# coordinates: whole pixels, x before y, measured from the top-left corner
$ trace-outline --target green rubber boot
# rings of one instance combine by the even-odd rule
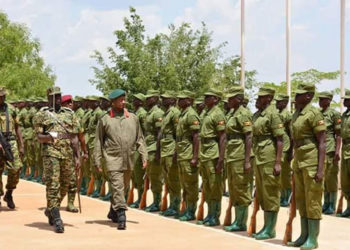
[[[21,169],[20,176],[21,179],[24,179],[25,177],[25,175],[27,167],[24,165],[23,165]]]
[[[262,229],[257,233],[253,233],[252,236],[254,238],[259,234],[261,234],[264,230],[265,232],[266,225],[268,218],[267,217],[267,213],[264,212],[264,225]]]
[[[169,208],[160,214],[167,217],[174,216],[178,216],[179,212],[179,208],[180,204],[181,201],[179,197],[175,197],[171,199]]]
[[[203,220],[197,221],[198,226],[199,225],[203,225],[209,221],[213,215],[213,213],[212,208],[213,208],[210,204],[212,203],[208,202],[207,205],[208,203],[208,211],[207,215]]]
[[[330,200],[330,193],[328,192],[324,192],[324,202],[322,208],[322,213],[323,213],[328,209]]]
[[[26,179],[26,180],[31,181],[33,180],[35,171],[35,167],[33,166],[31,166],[30,169],[30,174]]]
[[[153,193],[154,200],[152,204],[150,206],[146,207],[145,211],[148,212],[156,212],[160,211],[161,194],[162,193]]]
[[[342,213],[341,214],[337,214],[337,217],[350,217],[350,202],[348,199],[347,201],[347,206],[346,210]]]
[[[139,188],[138,191],[138,197],[137,201],[136,201],[129,205],[131,206],[128,207],[133,208],[139,208],[140,203],[143,192],[143,188]]]
[[[68,199],[67,206],[66,210],[69,212],[75,213],[79,212],[78,207],[77,209],[74,205],[75,197],[76,193],[74,192],[75,193],[71,192],[68,192],[68,196],[67,201]]]
[[[300,219],[301,223],[301,233],[299,237],[296,241],[292,242],[288,242],[287,245],[288,246],[295,247],[299,247],[305,243],[308,237],[308,219],[306,218],[301,217]]]
[[[320,230],[320,220],[308,219],[308,236],[306,242],[302,245],[300,249],[302,250],[306,250],[315,249],[318,247],[318,237]]]
[[[186,210],[184,214],[184,215],[179,218],[180,221],[192,221],[196,219],[195,213],[197,208],[197,204],[192,202],[187,202],[187,205]]]
[[[229,226],[224,227],[224,230],[229,232],[240,231],[246,231],[247,229],[248,210],[248,207],[246,206],[236,206],[235,209],[235,221]]]
[[[331,215],[335,213],[335,209],[337,198],[337,192],[330,192],[329,195],[329,205],[327,209],[324,213],[324,214],[329,215]]]
[[[91,195],[92,198],[98,198],[100,195],[102,184],[103,180],[102,182],[102,179],[96,179],[94,183],[95,189]]]
[[[106,195],[102,197],[100,197],[101,200],[106,201],[110,201],[112,194],[112,188],[110,182],[108,182],[108,191]]]
[[[83,195],[87,195],[88,186],[90,181],[90,178],[88,177],[83,177],[83,180],[82,181],[80,194]]]
[[[277,219],[278,212],[268,211],[267,212],[263,212],[267,214],[267,222],[265,222],[266,225],[265,230],[255,236],[255,239],[258,240],[264,240],[268,239],[275,238],[276,234],[275,230]]]
[[[221,212],[221,202],[213,201],[211,202],[212,206],[212,215],[206,223],[204,223],[205,226],[209,226],[211,227],[220,225],[220,220],[219,220]]]

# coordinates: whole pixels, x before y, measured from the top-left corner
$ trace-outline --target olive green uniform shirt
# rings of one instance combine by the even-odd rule
[[[336,131],[340,131],[341,129],[341,116],[339,112],[334,109],[329,107],[323,113],[322,109],[321,112],[323,115],[326,128],[326,153],[328,153],[335,152],[336,146],[336,138],[335,140],[336,135]]]
[[[287,131],[290,127],[290,123],[292,119],[292,114],[285,108],[279,113],[281,121],[282,121],[284,127],[283,144],[283,152],[288,152],[288,151],[290,148],[290,138]]]
[[[171,156],[175,153],[176,141],[175,139],[176,135],[176,129],[178,122],[180,113],[179,109],[173,106],[172,106],[165,112],[161,128],[162,138],[160,142],[161,146],[161,157],[164,157]]]
[[[139,107],[135,114],[138,118],[141,126],[142,132],[145,133],[145,125],[146,127],[145,123],[146,123],[147,112],[143,107]]]
[[[145,139],[147,147],[147,152],[152,152],[156,151],[157,135],[158,137],[157,132],[160,127],[161,129],[163,119],[164,111],[163,111],[156,105],[149,110],[147,114],[145,126],[146,128],[145,135]]]
[[[343,114],[341,118],[341,136],[343,141],[342,148],[342,158],[346,160],[346,159],[350,159],[350,111],[348,108]]]

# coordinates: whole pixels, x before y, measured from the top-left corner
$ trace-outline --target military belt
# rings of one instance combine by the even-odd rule
[[[215,137],[211,138],[201,138],[201,143],[204,143],[205,145],[205,143],[218,142],[217,138]]]
[[[162,134],[162,139],[176,139],[173,134]]]
[[[313,143],[315,144],[316,142],[314,138],[306,138],[302,139],[294,140],[294,146],[296,147],[300,147],[304,145],[311,144],[309,143]]]
[[[240,134],[236,133],[234,134],[228,134],[226,135],[227,141],[237,139],[243,139],[245,138],[244,134]]]

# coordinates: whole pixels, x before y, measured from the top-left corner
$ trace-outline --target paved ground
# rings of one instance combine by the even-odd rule
[[[127,212],[127,231],[118,231],[115,224],[111,223],[106,217],[109,207],[109,203],[82,196],[83,214],[74,214],[66,212],[64,207],[61,214],[65,223],[65,234],[55,234],[52,227],[48,224],[43,212],[45,205],[45,190],[44,186],[34,183],[21,180],[18,188],[15,192],[15,199],[17,207],[16,211],[11,211],[4,207],[6,203],[2,201],[2,208],[0,208],[0,250],[31,249],[75,249],[114,249],[118,248],[123,249],[221,249],[270,249],[287,248],[282,246],[282,240],[288,216],[288,209],[281,208],[278,220],[276,240],[258,241],[248,237],[246,233],[225,233],[221,227],[213,228],[198,226],[193,223],[185,223],[172,219],[168,219],[156,214],[150,214],[139,210],[131,209]],[[325,216],[321,223],[321,233],[319,239],[320,249],[350,249],[350,244],[350,219],[345,219],[329,216]],[[293,239],[299,235],[299,218],[295,218],[294,225]],[[262,211],[258,215],[258,230],[262,225]],[[222,221],[224,216],[228,200],[224,198]]]

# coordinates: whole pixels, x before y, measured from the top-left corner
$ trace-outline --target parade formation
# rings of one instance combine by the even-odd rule
[[[129,207],[184,221],[195,221],[199,225],[211,227],[223,224],[223,229],[228,232],[247,231],[249,235],[257,240],[264,240],[277,237],[275,229],[280,208],[289,206],[291,216],[298,210],[300,215],[301,235],[293,242],[291,238],[291,228],[287,225],[284,244],[309,250],[317,248],[322,214],[350,218],[350,132],[350,90],[346,90],[341,100],[347,109],[342,115],[330,106],[333,96],[331,92],[316,93],[314,84],[298,84],[292,98],[269,87],[260,87],[255,102],[256,112],[252,114],[247,105],[249,101],[242,86],[235,85],[223,93],[217,89],[210,88],[200,96],[186,90],[180,92],[149,90],[145,93],[129,93],[125,90],[116,89],[107,97],[90,96],[82,97],[63,96],[59,87],[55,86],[47,89],[47,99],[6,100],[7,93],[5,87],[0,87],[0,140],[1,156],[0,175],[7,174],[6,187],[0,180],[0,194],[9,209],[15,209],[16,194],[15,190],[20,178],[45,184],[47,205],[44,213],[57,233],[64,233],[64,225],[59,209],[63,199],[67,195],[67,211],[74,213],[81,212],[80,194],[111,202],[107,217],[116,223],[119,230],[127,229],[126,211]],[[344,212],[337,210],[338,176],[339,170],[341,179],[341,202],[345,198],[348,206]],[[224,222],[220,220],[222,199],[226,193],[230,199]],[[260,206],[264,213],[264,223],[262,229],[256,230],[256,213]],[[147,204],[147,193],[152,193],[153,203]],[[231,220],[231,208],[234,207],[235,220]],[[254,207],[253,215],[248,213],[251,203]],[[292,112],[288,111],[288,102],[293,103]],[[73,204],[78,195],[79,209]],[[319,100],[319,108],[311,102]],[[206,204],[208,214],[203,213]]]

